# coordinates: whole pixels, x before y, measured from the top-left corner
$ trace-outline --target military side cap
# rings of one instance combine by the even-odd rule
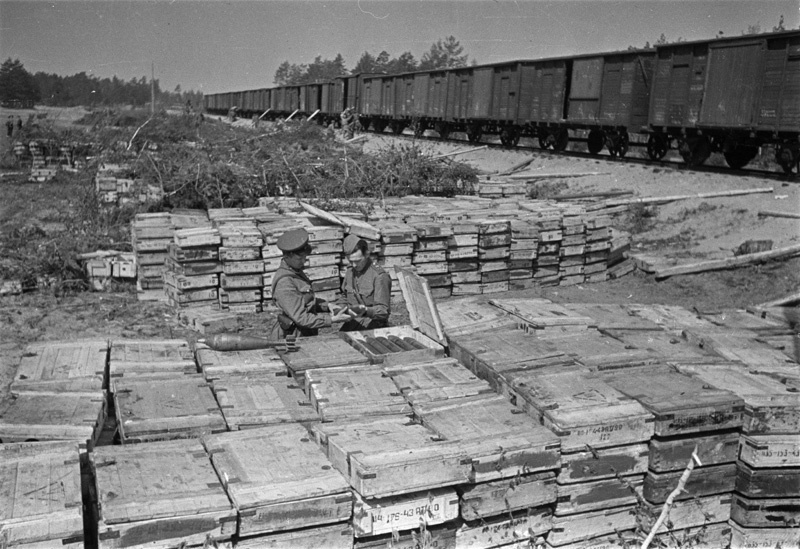
[[[286,252],[291,252],[300,250],[308,246],[309,236],[307,231],[303,228],[288,230],[280,236],[277,241],[277,245],[280,250]]]
[[[358,243],[362,241],[362,239],[355,235],[350,234],[346,237],[343,242],[343,251],[345,255],[349,255],[353,253],[357,249]]]

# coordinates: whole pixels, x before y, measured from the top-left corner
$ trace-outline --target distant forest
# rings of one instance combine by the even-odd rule
[[[41,72],[33,74],[27,71],[19,60],[8,58],[0,67],[0,102],[10,105],[16,102],[41,104],[51,106],[106,106],[123,105],[144,106],[151,101],[151,81],[144,76],[125,81],[115,77],[101,79],[83,72],[70,76],[63,76]],[[156,103],[162,106],[181,104],[185,105],[188,99],[195,106],[202,105],[202,92],[182,91],[179,84],[172,92],[160,89],[159,79],[153,79]]]

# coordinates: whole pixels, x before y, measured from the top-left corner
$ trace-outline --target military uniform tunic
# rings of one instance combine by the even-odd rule
[[[365,306],[366,310],[365,315],[352,319],[343,325],[342,330],[346,331],[378,328],[387,326],[390,311],[391,289],[392,282],[388,273],[368,260],[367,265],[361,272],[357,272],[353,267],[348,268],[341,288],[343,301],[350,307]]]
[[[290,330],[284,330],[278,325],[272,329],[271,339],[279,339],[292,334],[306,336],[317,335],[318,329],[322,327],[331,326],[331,315],[324,309],[328,309],[316,297],[312,288],[311,282],[303,272],[294,270],[283,260],[279,268],[273,277],[272,288],[273,303],[296,325]]]

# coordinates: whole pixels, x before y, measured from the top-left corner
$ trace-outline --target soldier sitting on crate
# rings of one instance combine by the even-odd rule
[[[277,240],[277,246],[283,253],[283,258],[279,268],[274,274],[271,287],[273,301],[280,310],[277,321],[271,328],[270,339],[277,340],[292,336],[313,336],[318,334],[319,328],[330,326],[334,323],[343,322],[351,318],[345,308],[332,315],[327,303],[323,300],[316,298],[310,281],[303,271],[306,258],[311,251],[308,232],[301,228],[287,231]]]
[[[392,282],[388,273],[378,266],[374,265],[371,259],[366,241],[354,235],[349,235],[344,239],[343,250],[349,264],[342,286],[342,297],[352,318],[342,326],[341,331],[352,331],[379,328],[387,326],[390,312],[391,286]]]

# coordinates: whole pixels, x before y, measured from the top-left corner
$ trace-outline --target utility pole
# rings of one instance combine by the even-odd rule
[[[154,64],[155,63],[151,62],[151,115],[154,115],[155,111],[155,96],[154,73]]]

